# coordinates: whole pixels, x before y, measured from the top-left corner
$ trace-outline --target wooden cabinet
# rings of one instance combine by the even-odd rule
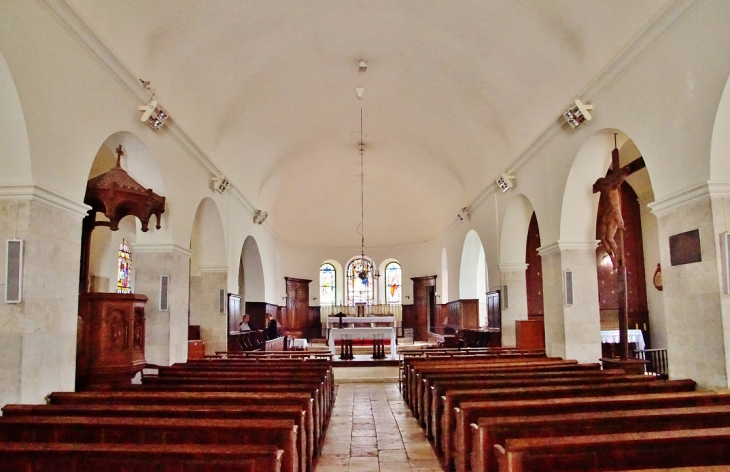
[[[205,355],[205,345],[204,341],[200,340],[188,340],[188,360],[197,359],[203,359]]]
[[[436,324],[436,312],[435,297],[436,275],[431,276],[417,277],[412,278],[414,294],[413,298],[414,302],[413,315],[413,326],[406,326],[404,323],[404,327],[410,327],[414,329],[414,340],[421,341],[428,341],[428,330]]]
[[[96,293],[84,293],[79,296],[79,311],[77,333],[77,388],[96,387],[109,387],[120,384],[127,384],[146,364],[144,353],[145,343],[145,306],[147,299],[146,295],[136,294]]]
[[[285,319],[280,320],[287,334],[293,337],[301,338],[309,329],[309,285],[312,280],[285,277],[287,294]]]
[[[443,306],[442,310],[446,310],[445,321],[445,326],[454,329],[466,328],[475,329],[479,329],[479,303],[478,299],[465,299],[461,300],[456,300],[449,302]]]

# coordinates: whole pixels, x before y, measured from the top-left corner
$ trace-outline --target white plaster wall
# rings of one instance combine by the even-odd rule
[[[145,307],[146,325],[145,357],[148,363],[166,365],[187,360],[187,340],[189,289],[189,256],[178,249],[172,249],[135,246],[133,250],[136,258],[136,292],[147,295],[148,301]],[[170,275],[168,296],[169,310],[160,311],[160,275]]]
[[[718,215],[722,213],[723,200],[717,199],[711,200],[709,195],[705,194],[676,206],[659,211],[657,215],[662,266],[670,378],[693,378],[704,388],[728,388],[728,381],[725,348],[726,339],[724,318],[719,270],[719,259],[712,205],[718,206]],[[674,266],[670,264],[669,236],[699,228],[700,235],[702,262]]]
[[[664,292],[656,289],[653,282],[656,266],[661,260],[657,222],[656,217],[647,206],[646,202],[640,199],[640,208],[644,256],[647,302],[651,332],[651,348],[666,348],[667,344],[667,325],[666,327]]]
[[[190,325],[199,325],[201,329],[201,337],[205,344],[206,354],[213,354],[217,351],[225,351],[227,347],[227,329],[228,325],[226,313],[221,314],[219,310],[219,290],[226,290],[227,278],[227,272],[220,272],[204,271],[199,276],[190,276],[190,314],[189,321]]]
[[[512,268],[510,265],[500,264],[501,283],[508,286],[508,305],[507,309],[502,309],[502,345],[506,347],[514,347],[516,344],[516,320],[528,320],[526,277],[526,264],[514,264]]]
[[[25,241],[22,303],[14,304],[0,303],[0,403],[42,403],[46,395],[54,391],[73,391],[75,380],[76,337],[81,216],[34,199],[0,199],[0,241],[16,237]],[[0,267],[6,267],[4,246],[0,258]],[[0,282],[4,294],[5,282],[3,269]]]

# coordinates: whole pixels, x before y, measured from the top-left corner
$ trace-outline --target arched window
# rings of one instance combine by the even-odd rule
[[[363,259],[359,257],[350,262],[346,269],[347,279],[347,302],[350,306],[354,306],[358,303],[365,303],[371,306],[374,302],[374,282],[373,278],[374,268],[373,263],[367,259]]]
[[[336,304],[336,269],[331,263],[324,263],[320,268],[320,306],[331,306]]]
[[[385,268],[385,281],[386,303],[389,304],[402,304],[402,270],[401,265],[397,262],[390,262]]]
[[[131,265],[132,267],[131,253],[128,242],[123,238],[119,248],[118,262],[117,293],[132,293],[131,274]]]

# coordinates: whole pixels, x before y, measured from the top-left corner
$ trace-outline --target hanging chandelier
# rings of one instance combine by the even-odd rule
[[[365,244],[364,231],[364,157],[363,159],[365,148],[363,138],[363,114],[361,108],[360,113],[360,138],[358,146],[360,155],[361,173],[361,219],[358,232],[361,234],[361,246],[360,269],[356,274],[359,279],[365,283],[366,283],[370,276],[370,270],[369,272],[370,262],[365,258],[364,249]],[[373,277],[377,279],[380,275],[377,269],[374,269]]]

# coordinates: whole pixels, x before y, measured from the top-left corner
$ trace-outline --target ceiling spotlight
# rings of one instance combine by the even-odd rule
[[[497,179],[496,183],[497,183],[502,192],[505,192],[514,186],[513,178],[514,180],[515,176],[513,175],[508,175],[504,172],[501,177]]]
[[[363,58],[359,63],[359,72],[366,72],[368,67],[367,63],[366,63]]]
[[[567,111],[565,112],[563,116],[573,129],[577,128],[583,123],[592,119],[591,115],[588,111],[593,109],[593,106],[589,104],[584,104],[579,100],[575,100],[575,105]]]
[[[230,183],[225,177],[221,176],[217,176],[212,179],[213,187],[218,193],[223,194],[225,193],[230,185]]]
[[[260,210],[256,210],[254,213],[253,218],[253,223],[259,225],[263,224],[265,220],[266,220],[268,216],[268,212]]]
[[[459,213],[457,215],[460,221],[463,221],[468,218],[468,214],[469,215],[467,207],[463,207]]]

